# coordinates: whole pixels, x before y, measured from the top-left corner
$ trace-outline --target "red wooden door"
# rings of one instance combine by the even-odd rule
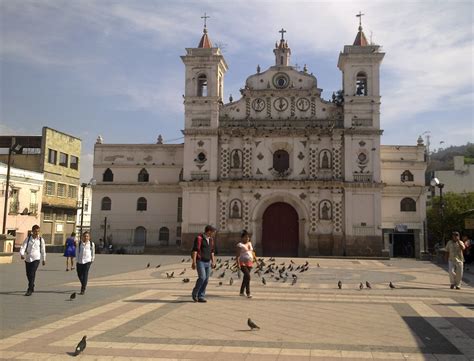
[[[276,202],[278,203],[271,204],[265,211],[263,215],[262,236],[262,247],[264,256],[282,256],[293,257],[298,256],[299,233],[298,230],[298,215],[295,209],[289,204],[281,202]]]

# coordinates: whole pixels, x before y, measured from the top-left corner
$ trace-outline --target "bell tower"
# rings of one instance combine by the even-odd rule
[[[284,34],[287,31],[282,28],[279,32],[281,33],[281,38],[279,43],[275,43],[275,48],[273,51],[275,55],[275,65],[278,66],[290,66],[290,60],[291,50],[288,46],[287,42],[284,38]]]

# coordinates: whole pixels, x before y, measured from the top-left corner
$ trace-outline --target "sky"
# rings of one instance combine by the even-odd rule
[[[325,99],[341,87],[341,73],[337,66],[337,59],[344,45],[352,45],[357,32],[359,10],[364,14],[362,24],[367,38],[380,45],[386,54],[381,67],[381,110],[382,144],[400,144],[415,145],[419,135],[430,135],[431,150],[470,142],[474,140],[473,51],[473,14],[471,1],[317,1],[281,0],[227,1],[81,0],[43,0],[39,1],[1,0],[0,5],[0,134],[40,135],[43,125],[82,138],[81,181],[88,181],[92,174],[93,148],[98,134],[104,138],[104,143],[155,143],[159,133],[168,143],[181,143],[184,120],[182,97],[184,90],[184,68],[180,56],[185,54],[185,48],[196,47],[202,34],[204,13],[211,17],[207,20],[210,40],[221,48],[229,68],[224,81],[224,102],[231,94],[236,101],[247,77],[255,73],[258,64],[264,70],[274,64],[273,48],[282,27],[288,31],[285,35],[292,52],[291,63],[302,68],[305,64],[316,77]]]

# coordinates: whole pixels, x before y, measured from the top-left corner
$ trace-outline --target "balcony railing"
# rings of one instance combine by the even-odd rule
[[[356,182],[367,183],[371,183],[373,180],[373,175],[371,174],[353,174],[354,181]]]
[[[29,213],[33,215],[37,215],[38,211],[38,204],[34,203],[30,203],[29,209]]]

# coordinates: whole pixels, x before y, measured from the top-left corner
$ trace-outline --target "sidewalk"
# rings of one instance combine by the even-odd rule
[[[26,280],[22,263],[0,267],[2,286],[0,297],[2,305],[2,339],[0,343],[0,359],[32,359],[65,360],[83,335],[88,335],[88,345],[80,360],[163,360],[168,359],[199,360],[467,360],[474,359],[474,289],[467,284],[461,291],[450,290],[447,273],[432,263],[412,260],[387,260],[293,259],[298,265],[308,261],[311,266],[307,272],[297,274],[298,278],[296,285],[266,275],[267,285],[263,285],[259,277],[252,273],[252,300],[238,296],[240,284],[236,274],[226,270],[225,278],[218,278],[222,270],[214,272],[208,287],[208,304],[193,303],[190,295],[196,275],[188,262],[181,263],[182,256],[135,256],[99,255],[91,270],[89,286],[86,295],[77,297],[76,301],[67,301],[69,294],[79,286],[74,274],[63,270],[63,257],[51,255],[47,265],[38,275],[38,292],[30,297],[22,296]],[[251,331],[246,324],[249,317],[260,326],[261,330]],[[359,282],[370,281],[372,289],[359,290]],[[289,265],[290,259],[278,258],[275,263]],[[166,278],[166,272],[185,273],[173,278]],[[398,287],[392,291],[388,286],[390,280]],[[191,278],[191,283],[182,283],[184,277]],[[342,280],[343,288],[337,289],[337,281]]]

